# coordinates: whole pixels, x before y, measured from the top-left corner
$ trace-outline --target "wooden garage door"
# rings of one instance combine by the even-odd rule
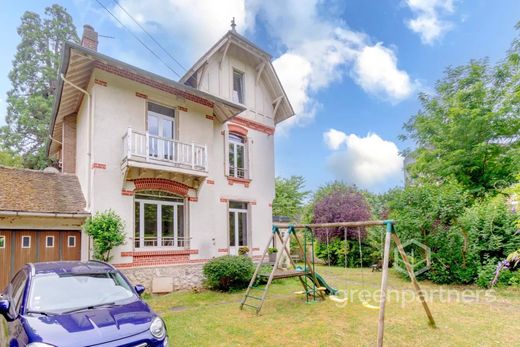
[[[20,230],[0,230],[0,264],[1,268],[0,275],[0,292],[5,286],[11,277],[25,264],[31,262],[37,262],[67,260],[80,260],[81,256],[81,233],[77,231]]]

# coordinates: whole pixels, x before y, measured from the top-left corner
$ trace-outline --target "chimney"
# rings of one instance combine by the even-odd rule
[[[81,41],[81,45],[92,50],[97,51],[98,43],[98,34],[94,29],[93,27],[87,24],[83,26],[83,33]]]

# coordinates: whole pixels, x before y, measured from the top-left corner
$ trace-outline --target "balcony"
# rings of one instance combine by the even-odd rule
[[[127,132],[123,137],[123,162],[126,166],[168,171],[197,176],[206,176],[208,171],[207,146],[193,143],[187,143],[163,137],[152,135],[147,132],[139,132],[129,128]]]

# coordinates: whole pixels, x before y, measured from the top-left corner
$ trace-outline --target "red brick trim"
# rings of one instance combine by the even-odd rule
[[[167,84],[160,82],[154,80],[123,69],[118,67],[113,66],[99,61],[94,62],[95,67],[99,69],[118,76],[140,83],[147,85],[151,87],[174,95],[179,96],[191,101],[208,107],[213,108],[214,104],[213,102],[201,97],[191,94],[187,92],[171,86]]]
[[[220,202],[225,203],[229,202],[228,201],[228,199],[224,198],[220,198]]]
[[[229,252],[229,248],[220,248],[219,247],[218,252],[224,253]]]
[[[275,131],[275,128],[264,125],[257,122],[253,121],[237,116],[233,118],[233,122],[246,127],[257,131],[262,132],[268,135],[273,135]]]
[[[107,82],[103,80],[97,79],[94,80],[95,84],[97,84],[101,86],[107,87]]]
[[[123,268],[128,267],[151,266],[163,265],[168,264],[175,264],[190,263],[190,254],[198,254],[198,250],[194,249],[190,250],[178,250],[156,251],[145,251],[125,252],[121,252],[121,256],[125,257],[128,256],[132,256],[133,260],[131,263],[117,264],[114,266]]]
[[[134,191],[130,190],[128,190],[122,189],[121,194],[125,196],[132,196],[134,195]]]
[[[134,257],[155,256],[178,255],[183,255],[198,254],[200,250],[196,249],[182,249],[180,250],[159,250],[141,251],[125,252],[121,252],[121,256],[124,257],[132,256]]]
[[[198,197],[190,197],[187,199],[191,202],[198,202]]]
[[[92,169],[101,169],[106,170],[107,166],[107,165],[103,163],[99,163],[95,162],[93,163],[92,164]]]
[[[181,106],[177,106],[177,107],[180,111],[187,112],[188,112],[188,109],[185,107]]]
[[[247,137],[248,130],[245,128],[241,126],[234,124],[228,124],[228,129],[230,133],[234,133],[240,135],[244,137]]]
[[[268,206],[271,207],[272,207],[272,203],[269,203]]]
[[[145,94],[138,92],[135,93],[136,96],[144,99],[148,99],[148,96]]]
[[[206,180],[207,184],[214,185],[215,183],[215,181],[210,179],[208,179]]]
[[[214,121],[213,120],[216,118],[212,115],[205,115],[206,119]]]
[[[229,176],[226,178],[228,179],[228,183],[229,185],[238,184],[243,184],[247,189],[249,186],[251,181],[250,179],[246,179]]]
[[[261,249],[259,248],[255,247],[257,248],[252,248],[252,251],[258,251]]]
[[[137,179],[133,180],[135,187],[135,191],[144,190],[156,190],[168,192],[179,195],[183,196],[187,196],[189,188],[188,186],[178,182],[171,180],[159,178],[145,178],[141,179]]]
[[[256,201],[251,201],[250,204],[252,205],[256,205]]]

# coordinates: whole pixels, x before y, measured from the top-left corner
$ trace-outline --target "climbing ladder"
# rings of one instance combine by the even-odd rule
[[[311,294],[315,298],[317,294],[323,299],[326,297],[322,290],[319,290],[319,283],[313,267],[307,258],[306,252],[303,248],[301,243],[296,234],[294,227],[290,226],[285,236],[283,238],[278,227],[273,226],[272,233],[267,244],[260,260],[257,266],[240,305],[240,310],[245,306],[255,309],[257,315],[259,314],[267,295],[269,287],[274,279],[278,279],[294,277],[298,277],[304,289],[303,293],[307,295],[307,299]],[[266,284],[262,289],[254,287],[258,277],[267,277],[267,275],[260,273],[261,266],[267,264],[264,262],[269,248],[277,238],[283,244],[278,252],[274,263]],[[305,269],[301,270],[297,269],[296,265],[292,259],[287,245],[292,235],[294,236],[300,252],[303,256],[305,263]],[[293,270],[282,271],[278,269],[284,252],[286,253],[293,268]],[[308,284],[307,278],[310,280]]]

